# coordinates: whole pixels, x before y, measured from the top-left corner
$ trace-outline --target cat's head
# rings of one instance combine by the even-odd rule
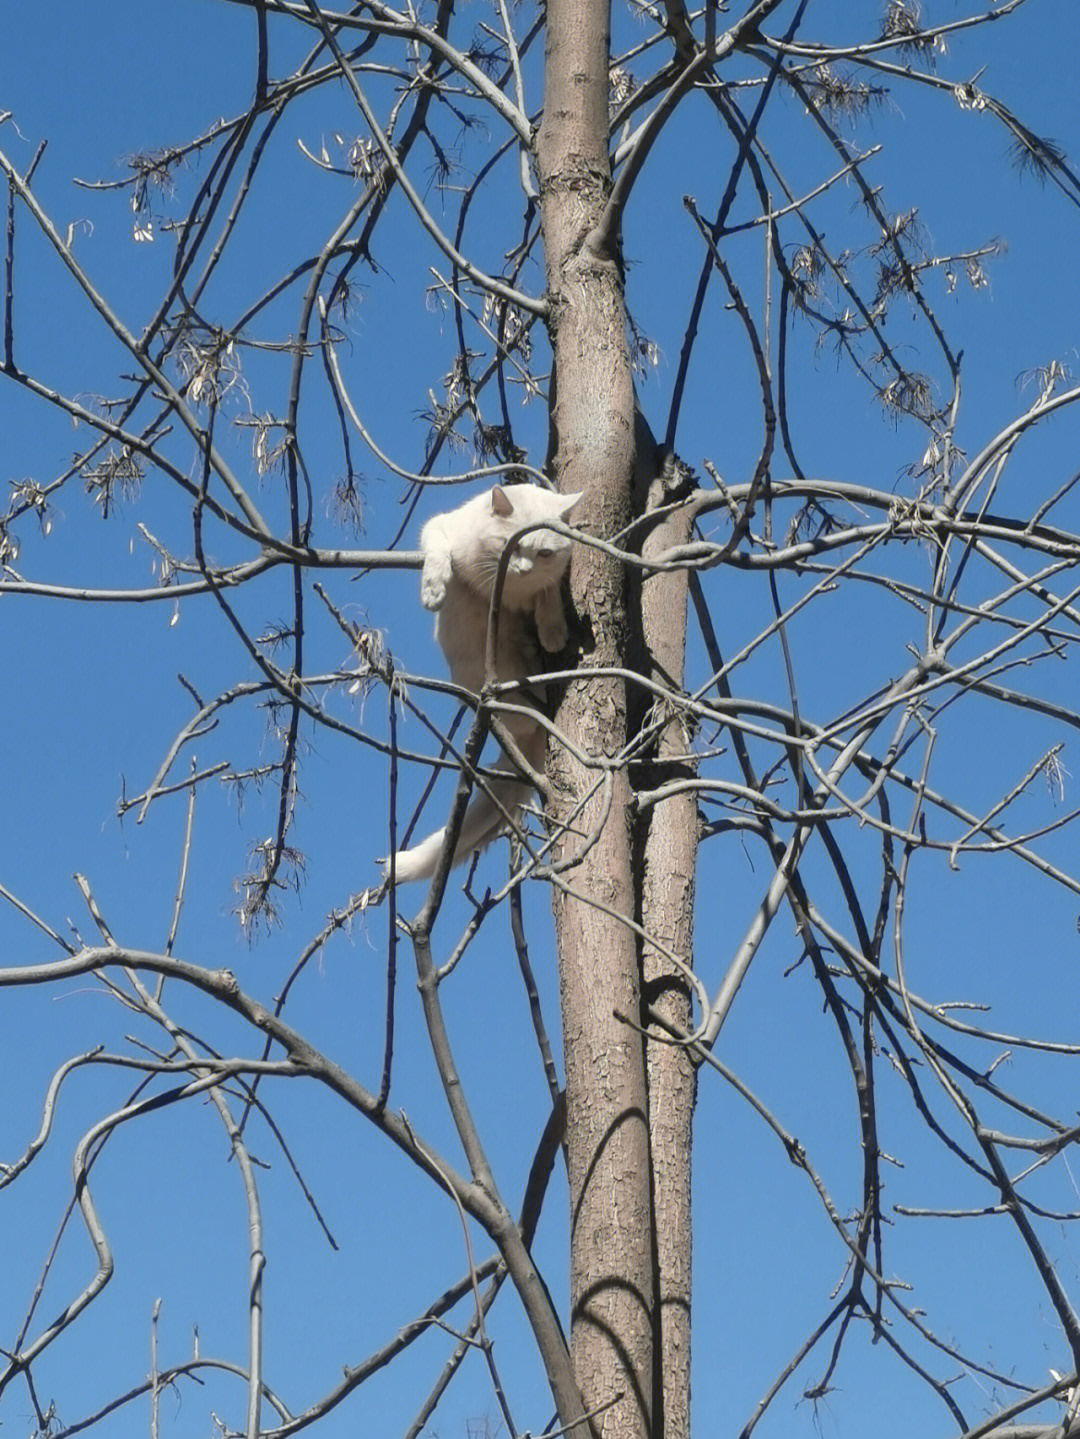
[[[524,527],[547,521],[568,522],[583,493],[560,494],[526,482],[494,487],[490,493],[491,534],[500,539],[499,552],[505,547],[506,541]],[[569,565],[571,540],[547,528],[531,529],[517,541],[508,565],[508,575],[539,589],[559,581]]]

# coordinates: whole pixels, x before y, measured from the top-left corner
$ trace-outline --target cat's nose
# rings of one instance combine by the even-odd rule
[[[517,558],[517,568],[519,573],[526,573],[533,568],[533,560],[526,556],[520,554]]]

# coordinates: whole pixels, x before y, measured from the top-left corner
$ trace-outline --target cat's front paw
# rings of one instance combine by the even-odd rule
[[[436,611],[440,609],[445,600],[446,588],[444,581],[437,579],[431,579],[426,576],[422,579],[421,595],[422,605],[430,611]]]
[[[538,635],[542,647],[547,653],[558,654],[563,650],[567,643],[569,635],[567,623],[564,615],[560,613],[538,624]]]
[[[568,626],[559,590],[553,589],[542,591],[538,597],[535,612],[538,637],[542,648],[548,653],[557,654],[565,648],[569,635]]]
[[[422,605],[430,611],[438,611],[445,601],[447,588],[452,572],[450,561],[445,557],[428,556],[425,560],[422,574],[421,595]]]

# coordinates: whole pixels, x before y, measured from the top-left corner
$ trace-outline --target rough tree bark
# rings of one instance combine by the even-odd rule
[[[639,953],[632,922],[636,912],[632,842],[632,796],[626,768],[611,765],[627,741],[627,692],[622,678],[595,674],[567,687],[556,721],[580,754],[598,763],[587,767],[558,745],[552,754],[553,818],[568,825],[559,857],[581,856],[564,871],[554,897],[562,992],[567,1098],[567,1141],[571,1215],[572,1350],[575,1366],[595,1433],[625,1439],[652,1436],[654,1283],[646,1080],[642,1036],[632,1023],[640,1012]],[[631,512],[635,454],[634,398],[622,275],[617,252],[596,235],[611,188],[608,143],[609,14],[606,0],[552,0],[547,11],[545,105],[537,146],[553,354],[552,455],[560,489],[586,491],[576,521],[596,534],[610,535],[626,524]],[[571,575],[580,662],[591,669],[624,668],[629,645],[624,566],[593,549],[578,547]]]
[[[669,954],[691,964],[698,832],[697,793],[686,789],[646,808],[641,817],[637,857],[642,927],[656,943],[643,942],[641,955],[644,1008],[653,1017],[646,1056],[657,1302],[655,1331],[654,1434],[665,1439],[690,1439],[691,1274],[691,1190],[692,1129],[696,1095],[696,1068],[685,1045],[671,1043],[671,1032],[686,1033],[693,1028],[690,983]],[[637,589],[642,671],[657,683],[681,691],[684,681],[688,583],[687,570],[650,575]],[[641,717],[642,724],[659,732],[647,751],[656,762],[649,772],[650,787],[692,772],[688,757],[692,739],[685,716],[655,706]],[[676,465],[640,465],[649,486],[636,507],[652,511],[676,498],[684,477]],[[650,529],[642,546],[643,558],[687,542],[692,524],[687,508],[671,512]],[[655,452],[651,434],[639,416],[639,450]]]

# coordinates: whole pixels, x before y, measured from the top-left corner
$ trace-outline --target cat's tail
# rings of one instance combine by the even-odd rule
[[[489,792],[480,792],[474,795],[467,808],[455,848],[452,863],[456,865],[466,861],[474,851],[483,849],[508,827],[507,816],[516,817],[519,808],[528,802],[533,787],[516,776],[489,780]],[[443,848],[446,832],[444,826],[410,849],[398,851],[395,855],[393,871],[396,884],[431,878]],[[384,874],[389,878],[391,868],[387,863]]]

